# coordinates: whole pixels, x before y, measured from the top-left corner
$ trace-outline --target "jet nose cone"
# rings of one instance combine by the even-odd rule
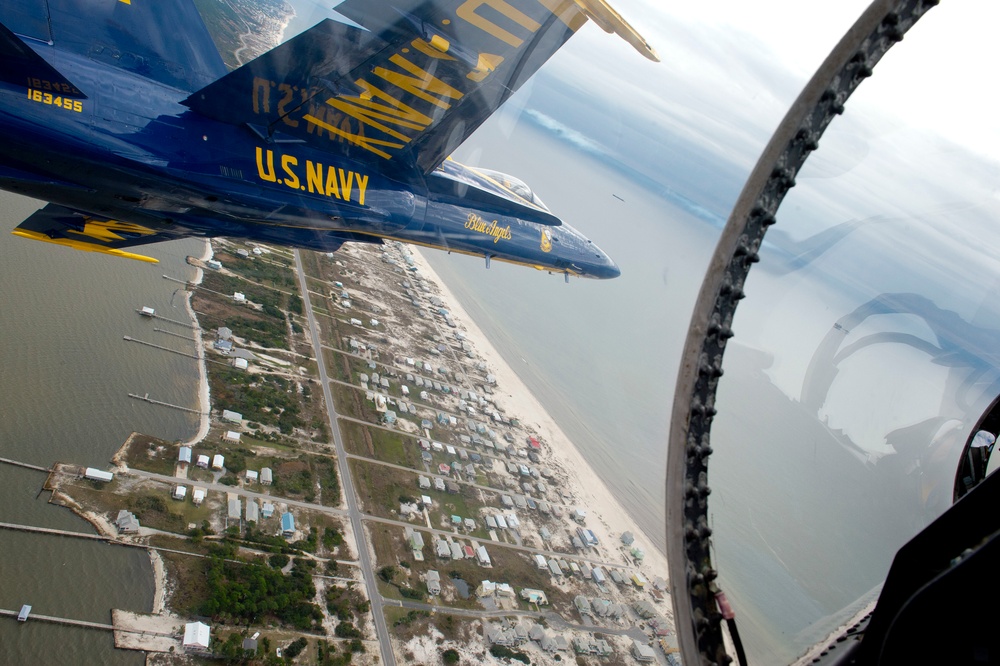
[[[598,253],[593,263],[587,267],[587,276],[598,279],[610,279],[619,277],[621,273],[620,269],[616,263],[607,254],[602,251],[598,250]]]

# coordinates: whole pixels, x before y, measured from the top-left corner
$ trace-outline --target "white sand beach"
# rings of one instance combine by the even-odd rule
[[[645,550],[645,558],[641,568],[650,574],[650,580],[655,576],[668,577],[667,562],[663,545],[655,541],[638,526],[570,440],[516,373],[493,346],[416,247],[408,246],[422,275],[437,285],[455,321],[495,376],[500,389],[490,397],[502,405],[507,415],[516,417],[534,429],[549,449],[552,467],[561,469],[564,494],[567,489],[575,498],[575,504],[589,512],[587,526],[596,531],[603,544],[621,545],[619,538],[623,532],[630,530]]]

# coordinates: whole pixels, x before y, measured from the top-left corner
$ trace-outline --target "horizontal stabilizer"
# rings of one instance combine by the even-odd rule
[[[10,84],[43,90],[66,97],[84,99],[88,97],[6,27],[0,23],[0,81]]]
[[[129,247],[175,239],[174,236],[161,233],[141,225],[98,217],[53,204],[49,204],[22,222],[12,233],[20,237],[52,243],[84,251],[95,252],[158,264],[158,259],[122,250]]]

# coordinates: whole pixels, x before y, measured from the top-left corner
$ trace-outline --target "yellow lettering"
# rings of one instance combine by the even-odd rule
[[[288,155],[283,155],[281,159],[282,169],[289,176],[283,180],[285,185],[291,188],[298,189],[300,186],[298,175],[290,168],[298,165],[298,160],[294,156]]]
[[[368,138],[362,133],[355,134],[333,126],[318,118],[312,115],[308,114],[303,117],[308,122],[314,124],[333,135],[339,136],[351,143],[359,146],[388,160],[392,155],[375,146],[381,146],[394,149],[402,148],[404,144],[381,140]]]
[[[383,121],[411,129],[422,131],[431,123],[432,119],[361,79],[354,82],[365,91],[360,97],[351,97],[331,98],[326,101],[328,105],[364,123],[405,142],[410,140],[405,135],[378,122]],[[371,98],[377,98],[387,103],[382,105]]]
[[[466,0],[456,11],[457,16],[462,19],[515,48],[520,47],[524,40],[476,13],[478,9],[484,4],[532,33],[536,32],[541,26],[540,24],[503,0]]]
[[[265,79],[258,77],[254,77],[252,92],[252,106],[254,114],[266,113],[270,113],[270,92],[271,82]]]
[[[377,76],[407,92],[443,109],[450,109],[450,104],[428,93],[453,99],[460,99],[464,94],[412,63],[398,53],[390,57],[390,61],[410,73],[413,77],[407,76],[397,72],[393,72],[381,67],[376,67],[372,72]]]
[[[350,201],[353,185],[354,172],[350,171],[346,171],[346,180],[345,177],[345,170],[341,168],[339,172],[341,195],[344,201]]]
[[[317,192],[321,194],[326,195],[323,179],[323,165],[320,163],[316,163],[307,160],[306,165],[306,174],[308,191],[311,193]]]
[[[337,183],[337,169],[333,167],[329,167],[327,172],[326,183],[326,196],[334,196],[339,199],[342,199]]]
[[[366,190],[369,178],[368,175],[357,174],[358,185],[359,193],[359,204],[363,206],[365,202],[365,198]]]
[[[266,171],[263,161],[263,152],[261,148],[257,146],[256,151],[256,159],[259,177],[263,180],[269,182],[275,182],[276,178],[273,158],[273,154],[271,150],[266,151],[267,158]]]

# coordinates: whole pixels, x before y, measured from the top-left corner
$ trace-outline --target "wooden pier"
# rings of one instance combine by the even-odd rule
[[[128,393],[128,397],[150,403],[155,405],[167,407],[183,411],[194,414],[203,416],[207,414],[198,410],[177,405],[149,398],[148,394],[142,395]]]
[[[174,320],[155,313],[149,313],[137,308],[135,311],[143,316],[168,322],[180,326],[195,330],[199,328],[196,324]]]
[[[137,339],[127,335],[123,336],[124,341],[134,342],[151,347],[177,354],[197,360],[199,359],[198,355],[178,350],[173,349],[152,343]]]
[[[114,540],[110,537],[97,534],[91,534],[67,530],[34,526],[14,523],[0,522],[0,529],[47,534],[52,535],[63,536],[108,542]]]
[[[115,626],[108,624],[50,616],[39,614],[32,611],[27,621],[38,621],[94,629],[109,631],[113,631]],[[16,619],[20,611],[4,609],[0,609],[0,616],[7,616]]]
[[[185,340],[189,342],[196,342],[196,339],[180,334],[170,331],[163,329],[157,328],[153,328],[154,332],[157,332],[169,335]]]
[[[47,468],[31,464],[0,457],[0,463],[2,463],[20,467],[34,470],[48,473],[52,471],[51,468]]]

